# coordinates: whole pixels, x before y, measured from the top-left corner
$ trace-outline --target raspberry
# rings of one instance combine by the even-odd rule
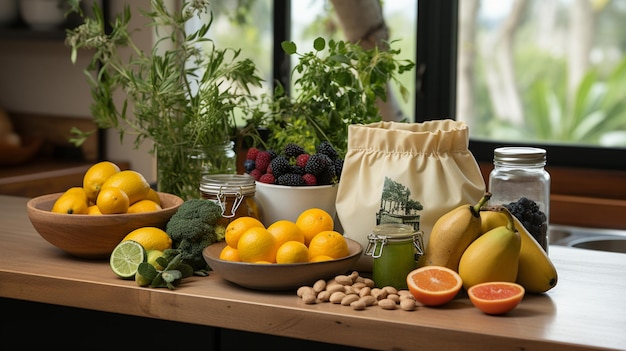
[[[305,168],[306,164],[308,161],[310,157],[310,154],[306,153],[301,153],[303,154],[298,155],[296,159],[296,165],[302,168]]]
[[[303,147],[294,143],[288,143],[284,148],[284,153],[287,158],[296,157],[301,154],[305,153],[305,151]]]
[[[260,150],[254,147],[251,148],[247,150],[246,159],[249,160],[255,160]]]
[[[265,151],[260,151],[257,156],[255,160],[256,165],[256,169],[260,170],[262,173],[266,173],[267,168],[271,161],[271,155],[269,152]]]
[[[259,180],[259,179],[263,174],[260,170],[256,169],[254,169],[249,172],[250,176],[252,176],[255,180]]]
[[[286,156],[279,155],[272,160],[270,164],[271,164],[272,173],[273,173],[277,180],[281,175],[292,172],[291,165],[288,160]]]
[[[275,177],[272,175],[274,174],[266,173],[262,175],[261,176],[258,180],[260,182],[270,184],[274,184],[275,182]]]
[[[313,174],[307,173],[302,176],[302,177],[306,185],[310,186],[317,185],[317,179]]]
[[[305,185],[305,183],[303,177],[297,174],[289,173],[287,173],[280,176],[276,179],[276,184],[288,186],[300,186]]]

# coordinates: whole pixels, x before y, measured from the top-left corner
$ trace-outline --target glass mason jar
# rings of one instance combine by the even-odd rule
[[[417,262],[423,253],[422,231],[416,231],[411,225],[395,223],[378,224],[368,236],[368,244],[364,255],[372,256],[373,260],[372,273],[372,278],[377,287],[392,286],[398,289],[407,289],[406,277],[412,270],[416,269]]]
[[[254,197],[256,192],[256,184],[254,178],[246,174],[241,175],[233,174],[216,174],[212,175],[204,175],[199,187],[202,198],[211,200],[220,205],[222,212],[222,220],[217,222],[225,227],[233,220],[240,217],[248,216],[260,219],[258,207]]]
[[[527,218],[532,221],[534,225],[525,226],[547,253],[548,247],[548,232],[550,197],[550,185],[551,179],[549,174],[544,167],[546,163],[546,150],[532,147],[503,147],[494,149],[494,167],[489,177],[489,190],[492,195],[489,203],[493,205],[507,205],[525,198],[534,202],[545,216],[543,223],[536,223],[540,220]],[[538,212],[533,214],[540,215]]]

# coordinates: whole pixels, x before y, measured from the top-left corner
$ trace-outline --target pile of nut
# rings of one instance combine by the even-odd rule
[[[303,286],[297,289],[297,296],[301,298],[305,304],[313,304],[327,302],[348,306],[355,310],[364,310],[370,306],[378,306],[383,309],[388,310],[394,310],[398,308],[407,311],[412,311],[416,309],[417,305],[415,300],[411,293],[407,290],[399,290],[391,286],[387,286],[380,288],[375,287],[374,280],[360,276],[357,271],[353,271],[350,275],[339,275],[334,278],[327,281],[322,279],[318,280],[311,286]]]

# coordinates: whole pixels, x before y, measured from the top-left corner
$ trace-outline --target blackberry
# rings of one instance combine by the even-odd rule
[[[339,158],[337,158],[334,162],[335,173],[337,177],[337,181],[341,180],[340,179],[343,168],[344,160]]]
[[[316,154],[311,155],[305,167],[305,172],[310,173],[317,176],[321,174],[326,171],[330,168],[329,157],[323,154],[316,153]]]
[[[305,182],[302,176],[297,174],[291,173],[286,173],[276,178],[276,184],[280,185],[291,186],[301,186],[305,185]]]
[[[294,157],[295,158],[301,154],[305,153],[305,151],[303,147],[294,143],[288,143],[284,148],[284,155],[288,158]]]
[[[256,168],[256,164],[254,159],[246,159],[243,164],[246,173],[249,173]]]
[[[335,172],[334,167],[327,167],[324,171],[317,175],[317,179],[318,185],[328,185],[333,184],[337,182],[337,177]]]
[[[522,196],[518,201],[503,205],[509,210],[509,212],[519,220],[524,227],[535,239],[543,247],[547,247],[547,228],[548,230],[547,218],[544,212],[540,211],[538,204],[532,200]]]
[[[284,174],[291,173],[292,171],[292,167],[287,157],[282,155],[277,155],[272,161],[271,159],[270,165],[272,172],[278,181],[279,177]]]
[[[320,143],[317,147],[316,152],[322,154],[329,156],[331,160],[336,160],[339,156],[336,150],[332,145],[330,142],[325,140]]]

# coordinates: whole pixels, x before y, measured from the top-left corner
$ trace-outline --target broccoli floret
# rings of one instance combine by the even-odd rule
[[[181,251],[183,259],[186,263],[192,266],[198,275],[206,275],[202,273],[208,271],[209,267],[202,255],[202,251],[209,245],[224,239],[225,228],[217,223],[222,217],[221,207],[215,202],[205,199],[188,199],[178,209],[176,213],[171,217],[166,226],[166,231],[172,240],[172,247]]]

